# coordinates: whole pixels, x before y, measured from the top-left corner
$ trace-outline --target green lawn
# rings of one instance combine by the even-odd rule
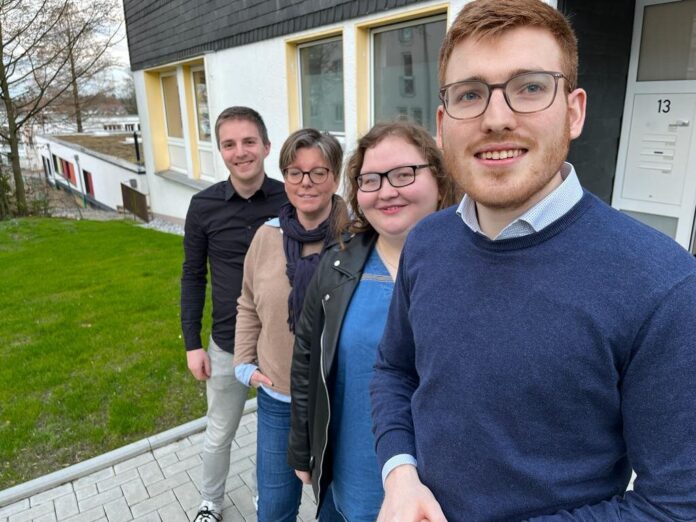
[[[179,281],[182,257],[181,237],[144,229],[127,222],[68,221],[48,218],[0,222],[0,490],[94,456],[205,415],[205,387],[193,379],[187,371],[179,323]]]

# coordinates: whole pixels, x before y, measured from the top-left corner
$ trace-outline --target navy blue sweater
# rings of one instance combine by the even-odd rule
[[[371,388],[376,446],[380,467],[394,455],[405,453],[416,456],[420,478],[440,502],[448,521],[593,521],[696,520],[696,260],[672,240],[624,216],[587,193],[570,212],[540,232],[528,236],[493,242],[467,228],[451,207],[420,222],[407,241]],[[637,474],[634,492],[624,493],[633,467]]]

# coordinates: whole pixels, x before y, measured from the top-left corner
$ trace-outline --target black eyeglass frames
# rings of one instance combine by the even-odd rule
[[[312,183],[317,184],[321,184],[327,179],[330,169],[323,167],[316,167],[308,171],[303,171],[297,168],[291,167],[282,170],[282,174],[286,181],[291,184],[301,184],[306,174]]]
[[[432,165],[426,164],[418,165],[406,165],[397,167],[385,172],[380,173],[376,172],[370,172],[361,174],[356,177],[359,190],[363,192],[377,192],[382,186],[382,181],[385,177],[391,186],[397,188],[407,186],[415,182],[417,170],[430,167]]]

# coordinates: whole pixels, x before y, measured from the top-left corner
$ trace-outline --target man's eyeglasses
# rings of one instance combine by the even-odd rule
[[[469,80],[456,82],[443,86],[439,92],[439,97],[448,115],[455,119],[471,119],[482,115],[487,109],[493,90],[499,89],[503,91],[506,102],[512,111],[524,114],[544,111],[555,101],[559,78],[567,79],[563,74],[558,72],[536,71],[523,73],[513,76],[504,83],[492,84],[476,80]]]
[[[385,177],[391,186],[397,188],[403,187],[414,183],[417,170],[430,167],[429,163],[419,165],[409,165],[397,167],[386,172],[380,173],[375,172],[371,173],[365,173],[361,174],[356,177],[359,190],[363,192],[377,192],[382,186],[382,181]]]
[[[282,174],[286,182],[293,184],[301,184],[306,174],[312,183],[317,184],[321,184],[327,179],[330,169],[322,167],[316,167],[308,171],[303,171],[297,168],[290,167],[282,170]]]

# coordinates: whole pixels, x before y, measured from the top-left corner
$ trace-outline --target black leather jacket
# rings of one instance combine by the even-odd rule
[[[336,350],[343,319],[352,296],[360,280],[363,268],[377,237],[375,233],[362,233],[345,240],[345,249],[334,246],[325,253],[307,290],[302,315],[296,330],[291,376],[291,424],[288,453],[288,463],[293,469],[311,472],[318,513],[326,490],[331,481],[331,469],[328,431],[331,413],[329,391]]]

